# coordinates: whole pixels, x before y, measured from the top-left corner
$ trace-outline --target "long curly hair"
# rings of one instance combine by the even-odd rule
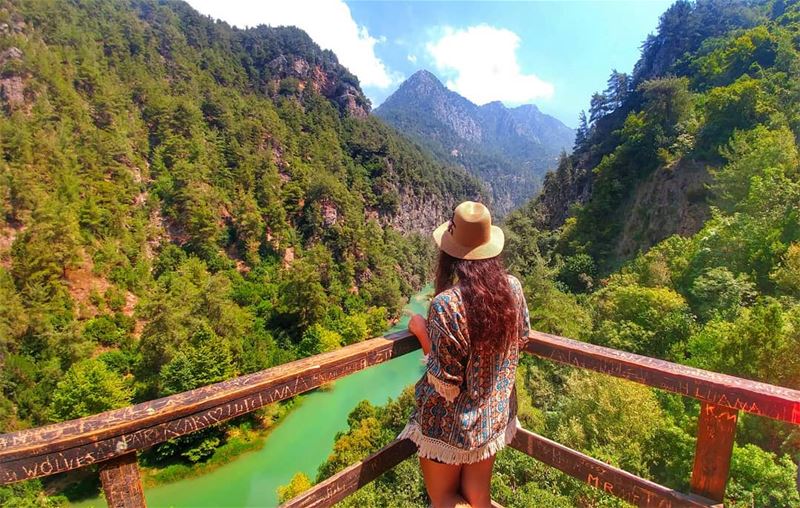
[[[466,260],[453,257],[440,250],[435,277],[435,290],[437,295],[458,283],[465,307],[469,339],[473,346],[481,350],[496,351],[506,349],[518,331],[519,316],[517,307],[506,270],[499,256],[481,260]]]

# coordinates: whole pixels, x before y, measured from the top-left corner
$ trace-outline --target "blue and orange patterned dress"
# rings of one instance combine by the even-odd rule
[[[515,376],[521,347],[526,343],[530,328],[528,310],[520,283],[514,276],[508,277],[518,310],[519,322],[519,339],[510,343],[508,349],[483,356],[476,353],[470,345],[464,306],[460,288],[456,286],[439,294],[432,300],[427,321],[427,328],[431,342],[431,349],[427,359],[427,370],[415,387],[416,408],[400,437],[410,439],[417,444],[419,456],[449,464],[472,463],[489,458],[511,441],[518,425],[516,413]]]

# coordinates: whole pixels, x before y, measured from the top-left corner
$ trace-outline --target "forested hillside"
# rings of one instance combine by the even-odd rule
[[[479,106],[447,88],[430,72],[421,70],[410,77],[383,103],[375,110],[375,114],[411,137],[428,149],[441,161],[462,166],[487,184],[491,193],[493,210],[496,216],[502,216],[531,199],[539,189],[543,175],[556,166],[560,154],[571,149],[574,140],[575,132],[553,117],[543,113],[531,104],[508,108],[498,101]]]
[[[601,262],[606,271],[674,233],[692,234],[698,231],[710,214],[715,192],[708,188],[712,173],[728,161],[724,151],[734,131],[747,131],[760,124],[798,130],[797,45],[791,2],[755,2],[700,1],[675,3],[660,19],[659,31],[644,42],[641,57],[630,75],[613,70],[606,89],[592,96],[588,115],[582,114],[573,155],[562,160],[557,170],[546,178],[544,190],[528,214],[548,229],[559,228],[568,219],[569,241]]]
[[[578,133],[575,151],[547,178],[543,195],[506,219],[506,263],[523,279],[534,329],[750,379],[800,389],[800,79],[800,1],[739,2],[702,0],[676,2],[661,18],[658,33],[648,38],[631,76],[614,71],[607,90],[592,97],[590,115]],[[517,379],[522,426],[624,469],[686,493],[692,468],[699,404],[693,400],[606,376],[537,360],[525,355]],[[797,427],[746,414],[739,419],[725,507],[798,507],[800,502],[796,484],[800,437]],[[622,502],[567,477],[514,450],[500,453],[492,483],[494,499],[509,507],[624,506]],[[403,426],[414,396],[409,392],[381,408],[364,403],[351,413],[349,430],[340,437],[328,462],[319,469],[318,481],[387,442]],[[408,461],[345,501],[346,506],[380,505],[425,506],[424,490],[416,464]],[[298,476],[285,492],[286,496],[306,480]]]
[[[351,343],[383,331],[411,291],[427,280],[431,246],[414,231],[431,229],[462,199],[480,196],[482,186],[462,170],[442,166],[368,113],[370,107],[354,76],[298,29],[261,27],[243,31],[201,16],[182,2],[96,0],[81,2],[18,0],[0,3],[0,433],[77,417],[189,389]],[[145,462],[202,460],[229,438],[223,427],[159,446]],[[5,505],[12,488],[0,489],[0,504]],[[12,487],[36,492],[36,481]]]

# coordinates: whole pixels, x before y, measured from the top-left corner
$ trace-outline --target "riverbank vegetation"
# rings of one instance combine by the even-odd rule
[[[185,479],[204,475],[234,460],[244,453],[256,451],[262,448],[265,440],[273,429],[294,409],[303,402],[304,397],[301,395],[280,403],[274,403],[251,414],[250,418],[244,418],[235,425],[229,426],[224,439],[224,443],[214,448],[210,456],[201,462],[192,463],[185,460],[177,460],[173,463],[165,466],[159,458],[145,453],[140,460],[140,466],[142,473],[143,486],[148,487],[170,483]]]

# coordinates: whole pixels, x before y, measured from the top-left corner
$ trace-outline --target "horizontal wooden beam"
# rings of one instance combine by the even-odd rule
[[[607,464],[534,433],[519,428],[510,446],[591,486],[623,500],[633,505],[648,508],[722,508],[722,504],[695,495],[682,493],[647,480]]]
[[[746,412],[794,424],[800,424],[800,391],[708,371],[622,351],[533,331],[526,350],[530,353],[543,358],[629,380],[730,409]]]
[[[280,508],[312,508],[332,506],[394,467],[404,460],[412,456],[416,451],[416,445],[407,439],[393,441],[365,459],[348,467],[281,505]]]
[[[0,485],[59,473],[83,467],[134,451],[144,449],[178,436],[188,434],[258,409],[268,404],[295,396],[329,382],[418,349],[418,340],[405,331],[351,345],[332,352],[314,356],[248,375],[156,400],[84,418],[38,428],[0,435]]]

